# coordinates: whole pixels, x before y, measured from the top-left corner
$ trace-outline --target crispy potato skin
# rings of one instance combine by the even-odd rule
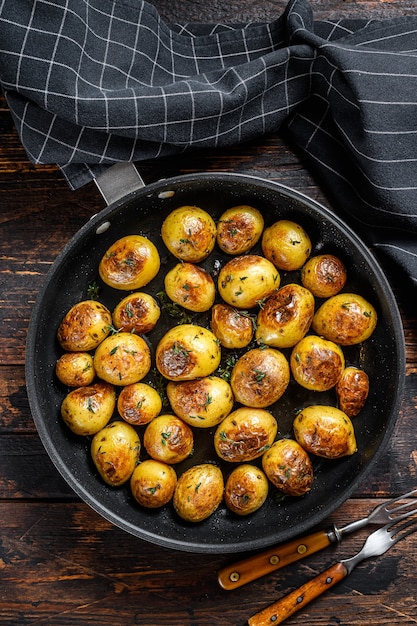
[[[365,371],[358,368],[350,366],[345,368],[336,386],[336,391],[338,398],[339,408],[350,417],[355,417],[363,407],[369,394],[369,378]]]
[[[353,345],[364,342],[371,336],[375,329],[377,322],[377,314],[375,308],[366,300],[361,295],[350,293],[341,293],[330,298],[323,303],[314,315],[312,323],[312,327],[315,332],[320,335],[343,346]]]
[[[220,363],[221,353],[217,339],[213,333],[207,329],[197,325],[189,324],[182,324],[171,329],[162,337],[156,349],[156,365],[159,372],[169,380],[190,380],[211,375],[217,368]]]
[[[332,297],[341,291],[345,285],[347,278],[347,272],[344,263],[337,257],[331,254],[322,254],[309,258],[301,270],[301,281],[304,287],[310,290],[315,297],[324,298]]]
[[[156,325],[159,319],[161,311],[159,306],[155,299],[149,294],[142,292],[136,292],[125,297],[115,307],[112,314],[113,324],[116,329],[126,332],[134,332],[137,334],[145,334],[150,332]]]
[[[272,262],[277,269],[288,271],[300,269],[305,263],[311,252],[312,245],[309,237],[302,226],[290,220],[283,219],[276,222],[264,230],[261,245],[264,256]]]
[[[136,501],[142,506],[149,508],[158,508],[165,505],[172,499],[175,489],[177,481],[177,476],[173,467],[159,461],[148,459],[136,466],[130,480],[130,486],[132,494]]]
[[[171,465],[178,463],[186,459],[193,452],[194,439],[192,430],[185,422],[175,415],[165,414],[156,417],[147,425],[143,439],[144,446],[148,454],[154,459]]]
[[[345,364],[345,359],[341,348],[335,343],[314,335],[307,335],[294,346],[290,358],[290,363],[291,371],[295,380],[302,386],[313,391],[325,391],[330,389],[335,386],[342,374]]]
[[[99,264],[99,274],[104,283],[114,288],[122,290],[133,290],[141,288],[150,282],[158,273],[160,266],[160,259],[158,251],[155,245],[148,239],[140,235],[127,235],[114,242],[108,249],[102,258]]]
[[[203,312],[209,310],[213,304],[215,299],[215,286],[211,275],[202,268],[192,263],[183,262],[179,263],[166,274],[164,282],[167,295],[174,302],[189,310],[196,312]]]
[[[58,360],[56,364],[56,374],[59,380],[65,385],[69,387],[78,387],[90,385],[93,382],[95,375],[93,360],[92,356],[86,352],[66,352]]]
[[[246,464],[242,464],[235,468],[226,480],[224,495],[225,504],[231,511],[238,515],[243,516],[249,515],[257,510],[262,506],[266,499],[268,494],[269,486],[267,478],[264,472],[254,465]]]
[[[215,426],[221,422],[232,410],[234,401],[232,390],[228,382],[216,376],[211,376],[190,381],[176,382],[169,381],[166,389],[168,398],[172,409],[175,414],[188,424],[198,428],[207,428]]]
[[[300,496],[310,491],[314,477],[313,466],[309,456],[297,441],[289,439],[282,439],[273,443],[270,449],[266,451],[262,458],[262,465],[266,475],[273,485],[275,486],[283,493],[290,496]]]
[[[290,378],[290,368],[286,357],[278,350],[271,348],[254,348],[240,357],[233,368],[230,381],[235,400],[245,406],[263,408],[270,406],[282,396],[288,386]]]
[[[240,311],[229,305],[219,303],[212,306],[211,319],[211,329],[220,342],[223,347],[234,349],[238,349],[246,347],[252,339],[254,332],[254,325],[252,317],[247,313]]]
[[[108,383],[102,382],[98,382],[94,384],[74,389],[66,395],[61,405],[61,415],[65,423],[75,434],[87,436],[94,434],[107,425],[113,414],[116,404],[116,397],[114,387]]]
[[[127,423],[119,421],[114,421],[95,434],[91,443],[91,455],[94,463],[100,475],[105,482],[111,486],[116,487],[121,485],[129,480],[139,459],[140,449],[141,446],[139,437],[135,429]]]
[[[233,255],[242,254],[250,250],[258,241],[261,237],[264,225],[264,220],[262,215],[256,208],[246,205],[240,205],[226,210],[219,219],[217,226],[217,242],[221,250],[228,254]]]
[[[355,434],[353,425],[349,417],[338,408],[330,406],[313,405],[304,408],[296,417],[293,424],[295,437],[299,444],[308,452],[320,457],[331,459],[337,459],[346,456],[352,455],[357,449]]]
[[[183,519],[190,522],[200,522],[212,515],[222,501],[224,488],[224,479],[221,471],[217,466],[210,464],[200,464],[190,468],[179,477],[174,494],[173,501],[174,508],[179,516]]]
[[[256,340],[261,343],[277,348],[288,348],[293,346],[305,336],[309,329],[313,318],[315,303],[312,293],[300,285],[294,283],[290,283],[281,288],[269,297],[261,308],[257,317]]]
[[[175,257],[181,260],[193,263],[197,263],[205,259],[212,251],[215,245],[217,228],[212,218],[205,210],[195,206],[183,206],[176,209],[169,214],[164,221],[161,228],[161,234],[164,244]]]
[[[216,451],[219,457],[226,461],[237,463],[238,462],[249,462],[261,456],[272,444],[275,438],[278,428],[276,420],[269,412],[264,409],[241,407],[229,414],[219,425],[216,430],[214,437],[214,443]]]
[[[159,414],[162,408],[162,401],[160,396],[154,388],[145,383],[138,382],[123,387],[118,397],[117,404],[118,411],[123,420],[133,425],[138,426],[147,424],[155,417]]]
[[[226,303],[237,308],[243,309],[255,307],[261,301],[268,297],[279,287],[280,281],[280,277],[279,273],[272,263],[267,259],[258,255],[245,255],[236,257],[226,263],[220,271],[218,279],[218,288],[220,295]]]
[[[86,300],[75,304],[66,314],[58,327],[57,336],[59,342],[62,348],[67,351],[87,351],[95,349],[104,338],[109,334],[111,327],[112,319],[110,311],[102,304],[94,300]]]
[[[131,384],[140,381],[149,372],[151,364],[151,357],[149,347],[143,338],[131,333],[122,332],[108,337],[97,347],[94,357],[94,365],[97,375],[102,379],[117,386],[122,386]]]

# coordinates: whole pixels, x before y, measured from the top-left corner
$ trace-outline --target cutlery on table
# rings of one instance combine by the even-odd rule
[[[384,524],[403,519],[411,513],[405,510],[413,506],[413,501],[399,504],[404,500],[417,495],[417,488],[407,493],[377,506],[367,517],[353,522],[339,529],[334,525],[328,530],[322,530],[266,550],[229,565],[225,566],[218,571],[218,581],[221,587],[226,590],[232,590],[325,548],[333,543],[340,542],[345,535],[360,529],[369,524]]]
[[[281,623],[289,617],[304,607],[310,602],[350,574],[357,564],[368,558],[382,555],[399,541],[417,530],[417,519],[415,517],[397,527],[398,522],[394,521],[375,531],[368,537],[361,550],[354,556],[336,563],[314,578],[282,598],[251,617],[248,621],[248,626],[274,626]],[[417,510],[409,512],[409,515],[415,514]]]

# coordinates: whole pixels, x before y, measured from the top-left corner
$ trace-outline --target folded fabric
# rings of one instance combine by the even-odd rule
[[[372,247],[404,270],[417,287],[417,16],[378,21],[352,20],[315,21],[308,0],[291,0],[283,14],[270,24],[199,24],[166,25],[153,5],[139,0],[4,0],[0,5],[0,80],[23,145],[33,163],[58,163],[74,190],[94,178],[103,168],[120,161],[137,161],[180,153],[191,148],[220,148],[244,142],[271,132],[281,132],[304,157],[333,204],[333,210],[350,223]]]

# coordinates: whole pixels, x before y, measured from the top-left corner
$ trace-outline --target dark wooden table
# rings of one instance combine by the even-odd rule
[[[249,616],[339,558],[352,554],[364,542],[365,530],[349,538],[345,543],[233,592],[225,592],[217,585],[216,572],[231,556],[182,553],[151,545],[135,538],[109,524],[78,499],[57,472],[41,444],[29,411],[24,374],[26,332],[33,303],[51,264],[64,245],[91,216],[105,206],[93,183],[71,192],[56,166],[31,166],[18,139],[4,99],[0,100],[0,496],[0,623],[10,626],[22,624],[140,626],[244,626]],[[332,625],[417,625],[416,534],[390,551],[385,557],[363,563],[347,580],[289,620],[287,624]],[[405,393],[395,432],[387,451],[352,497],[326,521],[342,524],[368,513],[375,504],[417,486],[417,433],[416,426],[417,380],[417,332],[415,294],[398,284],[395,276],[390,276],[403,317],[407,361]],[[287,184],[328,205],[326,197],[294,153],[275,135],[219,153],[188,155],[163,162],[142,164],[142,173],[146,181],[183,173],[211,170],[232,171],[259,175]],[[286,3],[236,0],[230,3],[165,0],[156,3],[166,20],[235,21],[272,19],[280,14]],[[364,16],[387,17],[417,13],[414,1],[394,0],[318,0],[312,3],[318,19],[327,16]]]

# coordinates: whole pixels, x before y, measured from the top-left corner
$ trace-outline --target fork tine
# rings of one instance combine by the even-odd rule
[[[404,538],[410,534],[417,531],[417,517],[413,517],[398,527],[392,524],[388,524],[385,528],[386,528],[391,539],[393,545],[400,540]],[[416,510],[412,513],[417,513],[417,508]]]
[[[396,516],[389,515],[388,518],[393,522],[398,522],[412,515],[417,513],[417,507],[413,509],[408,511],[407,511],[400,515],[394,515]],[[398,510],[405,508],[405,506],[412,506],[410,505],[415,503],[409,503],[406,505],[398,508]]]
[[[410,503],[404,503],[396,507],[391,507],[391,505],[395,504],[395,503],[417,495],[417,488],[409,492],[399,496],[393,499],[386,503],[385,507],[389,512],[393,512],[410,505]]]

